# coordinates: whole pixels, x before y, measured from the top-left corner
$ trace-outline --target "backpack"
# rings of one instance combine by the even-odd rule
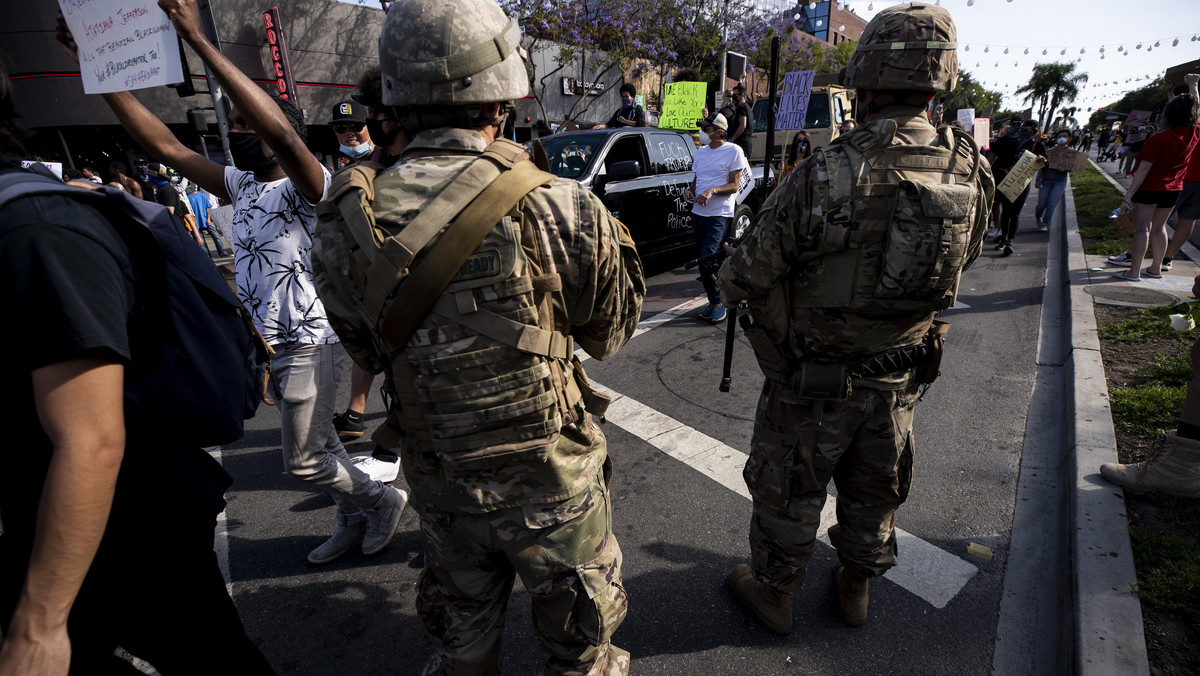
[[[125,191],[79,183],[68,185],[32,172],[22,171],[0,175],[0,208],[13,200],[36,195],[60,195],[94,207],[111,223],[129,247],[137,280],[138,296],[130,338],[132,358],[125,377],[126,413],[138,422],[203,447],[229,443],[242,437],[244,420],[253,416],[264,397],[270,349],[255,329],[247,311],[203,250],[181,229],[164,207],[137,199]]]

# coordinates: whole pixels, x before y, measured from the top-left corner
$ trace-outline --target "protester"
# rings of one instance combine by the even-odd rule
[[[776,187],[781,184],[788,174],[801,162],[808,158],[811,154],[811,146],[806,132],[802,130],[795,133],[789,145],[783,166],[776,182]]]
[[[283,98],[273,98],[239,70],[204,37],[195,0],[158,0],[181,37],[212,72],[231,102],[229,144],[237,168],[218,165],[181,144],[164,124],[127,91],[103,96],[134,140],[159,161],[166,161],[220,198],[231,199],[234,208],[233,231],[238,291],[261,335],[276,350],[270,366],[280,414],[283,464],[292,477],[328,492],[337,505],[337,528],[330,538],[308,554],[309,563],[326,563],[359,546],[365,555],[376,554],[390,544],[408,499],[404,492],[373,480],[351,463],[332,423],[339,376],[347,360],[313,286],[310,257],[317,204],[325,195],[330,178],[303,142],[306,132],[299,109]]]
[[[749,158],[752,150],[753,123],[754,125],[753,110],[747,98],[745,85],[738,84],[731,92],[732,99],[731,104],[722,108],[721,112],[727,121],[729,127],[726,141],[741,148],[745,157]]]
[[[623,83],[619,90],[622,103],[605,125],[598,125],[594,128],[618,128],[635,126],[640,127],[646,126],[646,115],[644,109],[635,103],[636,89],[632,83]]]
[[[499,674],[506,608],[517,575],[527,590],[545,674],[627,675],[630,655],[610,642],[626,613],[627,601],[621,582],[621,554],[611,523],[606,442],[593,416],[603,414],[604,400],[592,392],[574,354],[576,346],[599,359],[612,355],[635,331],[646,286],[631,238],[599,200],[576,181],[558,179],[535,168],[525,148],[499,137],[516,100],[526,97],[530,87],[516,24],[491,0],[399,0],[389,6],[379,44],[384,106],[393,108],[413,140],[395,166],[373,176],[356,168],[338,175],[331,190],[342,197],[336,210],[324,205],[313,257],[317,283],[332,321],[356,361],[369,371],[383,371],[391,409],[375,440],[396,439],[420,518],[425,568],[416,587],[418,614],[437,645],[424,674]],[[397,240],[428,252],[415,267],[396,257],[395,276],[367,276],[368,257],[381,251],[356,236],[356,223],[371,214]],[[437,279],[425,267],[431,259],[451,274]],[[359,178],[370,181],[374,202],[366,206]]]
[[[147,321],[144,308],[160,289],[148,288],[133,248],[96,207],[59,195],[33,195],[0,205],[0,289],[14,318],[36,319],[36,330],[5,330],[0,342],[9,358],[0,369],[0,384],[8,394],[3,416],[11,450],[0,473],[0,512],[4,518],[0,550],[0,674],[122,674],[139,672],[114,654],[118,646],[153,665],[160,674],[274,674],[245,631],[227,591],[213,547],[215,525],[231,478],[210,455],[187,439],[173,436],[123,394],[159,365],[153,358],[162,327]],[[16,126],[11,86],[0,59],[0,181],[27,174],[19,165],[25,132]]]
[[[1155,133],[1153,125],[1144,124],[1138,126],[1135,134],[1131,134],[1126,140],[1127,150],[1123,159],[1122,164],[1118,171],[1123,171],[1126,178],[1131,177],[1134,171],[1138,154],[1140,153],[1149,137]]]
[[[1022,123],[1015,119],[1008,135],[994,139],[990,148],[995,157],[992,166],[997,183],[1001,182],[1027,150],[1045,161],[1046,148],[1037,137],[1038,123],[1033,120],[1027,120]],[[1015,200],[1010,200],[997,190],[996,198],[1001,204],[1000,225],[1001,233],[995,249],[1001,252],[1001,257],[1009,256],[1014,252],[1013,243],[1018,226],[1020,214],[1030,191],[1030,185],[1026,185],[1024,189]]]
[[[1119,272],[1112,276],[1123,281],[1141,281],[1141,277],[1160,278],[1168,241],[1164,227],[1182,193],[1190,159],[1200,142],[1200,93],[1197,89],[1199,74],[1189,74],[1184,77],[1190,93],[1174,97],[1166,105],[1163,115],[1167,128],[1148,139],[1139,155],[1136,173],[1125,194],[1120,208],[1132,211],[1131,216],[1135,229],[1129,252],[1109,257],[1109,263],[1131,267],[1130,274]],[[1141,266],[1148,247],[1153,251],[1153,262],[1143,270]]]
[[[367,116],[365,107],[352,100],[334,104],[330,123],[339,142],[339,151],[349,164],[365,159],[372,153],[373,145],[369,132],[366,127],[365,122]]]
[[[868,615],[868,581],[896,565],[895,512],[908,495],[913,463],[913,409],[923,384],[932,383],[940,356],[941,336],[933,321],[936,312],[953,304],[960,274],[980,253],[994,186],[987,165],[972,147],[960,136],[938,166],[905,161],[906,157],[929,159],[940,138],[924,112],[934,92],[952,90],[958,75],[955,28],[948,11],[936,5],[908,4],[884,8],[868,23],[842,77],[855,90],[863,125],[843,139],[818,149],[811,161],[802,163],[768,199],[756,223],[721,269],[719,283],[725,303],[748,300],[754,325],[746,331],[766,378],[758,406],[750,453],[743,475],[754,503],[750,534],[751,563],[735,565],[729,581],[736,599],[773,633],[788,634],[793,626],[792,598],[803,582],[816,539],[830,479],[837,485],[837,524],[827,531],[838,557],[834,573],[839,616],[849,627],[863,626]],[[953,244],[950,250],[881,246],[903,208],[906,231],[923,240],[930,235]],[[903,177],[917,196],[898,198],[893,186]],[[858,173],[849,168],[864,166],[874,170]]]
[[[701,138],[708,142],[699,148],[693,162],[694,178],[684,198],[693,203],[691,222],[696,243],[700,277],[709,302],[707,307],[699,313],[699,319],[719,323],[726,318],[726,310],[718,295],[715,279],[718,263],[714,258],[722,241],[729,233],[736,208],[736,199],[743,169],[750,167],[741,147],[725,141],[729,124],[721,113],[717,113],[696,122],[701,129]]]
[[[1055,212],[1061,200],[1066,188],[1068,179],[1068,172],[1056,170],[1046,166],[1038,170],[1035,185],[1038,190],[1038,198],[1035,210],[1035,218],[1040,231],[1048,231]],[[1065,149],[1070,142],[1071,136],[1069,130],[1059,130],[1054,136],[1056,149]]]
[[[212,239],[218,256],[226,257],[229,253],[222,241],[221,236],[214,224],[209,213],[209,200],[201,193],[198,185],[192,183],[187,186],[187,199],[195,217],[198,232],[203,246],[205,234]]]
[[[946,96],[941,96],[938,100],[937,104],[933,109],[931,124],[936,127],[943,124],[945,107]]]

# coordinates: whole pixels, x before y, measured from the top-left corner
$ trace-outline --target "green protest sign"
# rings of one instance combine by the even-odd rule
[[[700,119],[705,102],[706,84],[701,82],[678,82],[667,84],[659,127],[664,129],[687,130],[695,130],[697,120]]]

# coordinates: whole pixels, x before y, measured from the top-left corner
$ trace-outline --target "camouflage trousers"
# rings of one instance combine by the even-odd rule
[[[832,478],[837,488],[837,524],[828,531],[842,564],[867,576],[879,576],[896,563],[895,511],[906,500],[912,475],[913,447],[912,422],[916,390],[886,391],[859,387],[845,401],[817,403],[798,399],[780,385],[767,380],[758,405],[751,452],[743,473],[754,502],[749,540],[752,554],[752,567],[757,578],[780,591],[791,593],[801,586],[818,531],[828,483]]]
[[[427,565],[417,585],[417,611],[425,627],[441,644],[422,674],[483,675],[500,674],[500,648],[508,600],[517,574],[531,597],[535,632],[545,658],[545,674],[569,676],[625,676],[629,666],[629,653],[610,644],[610,638],[627,613],[627,598],[621,580],[621,551],[612,530],[608,489],[599,473],[591,487],[578,495],[558,503],[530,505],[481,514],[449,514],[428,509],[420,518]]]

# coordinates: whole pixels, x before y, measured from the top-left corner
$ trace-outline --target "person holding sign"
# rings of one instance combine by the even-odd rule
[[[729,230],[736,207],[735,200],[739,189],[742,170],[750,166],[740,146],[726,141],[729,125],[724,115],[717,113],[697,122],[703,137],[708,139],[708,144],[699,148],[693,161],[694,180],[684,196],[689,202],[693,202],[691,223],[694,231],[701,280],[710,303],[698,316],[703,320],[718,323],[726,318],[726,310],[720,301],[716,286],[715,275],[717,268],[712,258]]]
[[[1049,230],[1050,223],[1065,191],[1069,172],[1052,168],[1048,166],[1039,170],[1035,182],[1035,186],[1039,191],[1035,214],[1039,230],[1045,232]],[[1058,150],[1065,150],[1071,139],[1071,132],[1065,128],[1055,133],[1055,145]]]
[[[370,477],[350,461],[333,425],[338,382],[349,358],[329,322],[314,285],[311,258],[317,203],[324,199],[331,177],[305,145],[306,128],[299,110],[291,100],[274,98],[244,74],[205,38],[195,0],[157,0],[179,34],[210,69],[231,101],[229,144],[236,167],[221,166],[182,144],[159,118],[127,91],[104,94],[104,99],[133,138],[158,162],[166,163],[219,198],[231,200],[234,208],[233,239],[238,295],[248,309],[256,329],[274,349],[271,374],[280,413],[283,465],[292,477],[327,492],[338,506],[333,536],[307,554],[309,563],[324,564],[355,548],[368,556],[380,552],[391,542],[407,502],[407,494]],[[59,39],[74,53],[75,39],[63,20],[59,20]]]
[[[1027,150],[1045,162],[1046,148],[1037,137],[1038,123],[1034,120],[1026,120],[1023,124],[1019,124],[1014,120],[1008,135],[995,139],[991,145],[991,151],[995,157],[991,165],[998,185],[1015,167]],[[1013,242],[1018,225],[1020,213],[1029,194],[1029,185],[1028,182],[1014,199],[997,190],[997,200],[1001,205],[1000,227],[1001,233],[994,248],[1001,252],[1002,258],[1013,254]]]
[[[1123,199],[1121,209],[1130,209],[1135,230],[1129,252],[1109,259],[1114,264],[1131,266],[1130,275],[1120,271],[1112,276],[1125,281],[1141,281],[1142,277],[1161,278],[1168,240],[1164,227],[1181,194],[1191,158],[1200,144],[1200,126],[1198,120],[1200,93],[1197,89],[1200,75],[1188,74],[1185,78],[1190,93],[1176,96],[1166,104],[1163,117],[1168,128],[1149,138],[1137,158],[1138,164],[1135,175]],[[1148,247],[1153,250],[1153,262],[1144,269],[1140,267]]]
[[[646,114],[642,106],[636,104],[636,87],[631,83],[626,82],[620,87],[619,92],[622,104],[605,125],[596,125],[596,129],[631,127],[646,127]]]

